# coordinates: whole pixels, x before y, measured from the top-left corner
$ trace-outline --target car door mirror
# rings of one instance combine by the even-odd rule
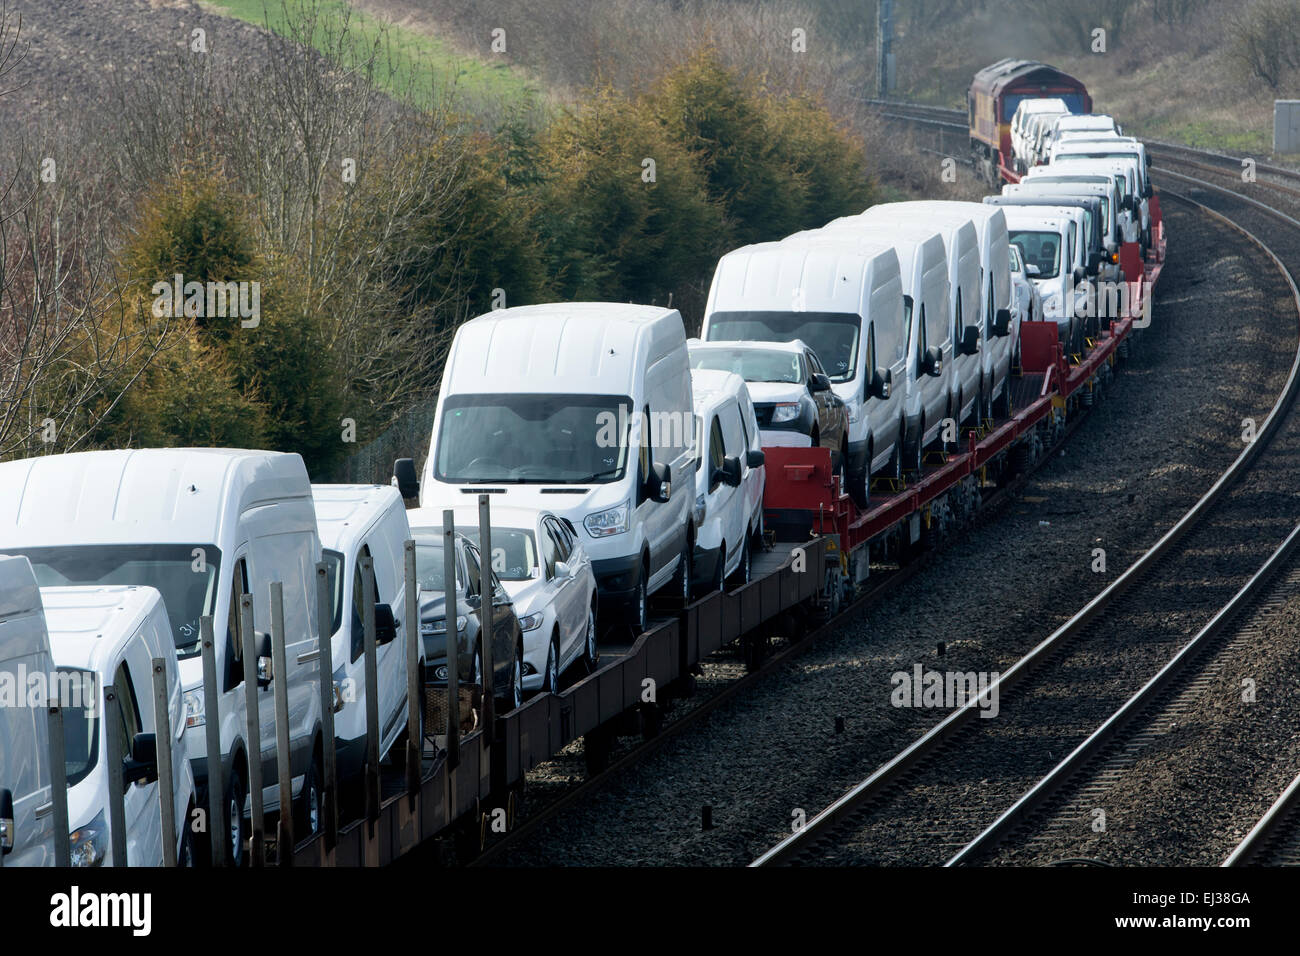
[[[829,391],[831,386],[828,376],[823,373],[813,373],[810,378],[808,386],[809,392],[813,394]]]
[[[123,783],[133,783],[137,782],[152,783],[157,779],[157,744],[155,735],[151,733],[137,733],[132,739],[130,756],[123,759]]]
[[[722,466],[717,470],[716,475],[726,484],[731,487],[738,487],[741,483],[742,471],[739,457],[724,457]]]
[[[1000,337],[1005,337],[1010,334],[1011,312],[1009,308],[1001,308],[996,311],[994,320],[993,331],[995,336]]]
[[[466,595],[463,599],[464,603],[472,609],[477,610],[481,608],[481,596],[476,594],[472,594],[470,595]]]
[[[397,625],[391,605],[386,603],[375,603],[375,637],[377,646],[384,646],[395,640],[397,636]]]
[[[9,789],[0,789],[0,855],[7,855],[15,848],[15,819],[14,804],[12,793]]]
[[[926,351],[922,368],[924,373],[933,377],[938,377],[942,375],[943,365],[941,351],[936,347],[932,347]]]
[[[567,562],[563,561],[556,561],[554,572],[554,576],[557,580],[569,578],[573,576],[573,572]]]
[[[877,368],[873,375],[869,390],[870,396],[886,401],[890,397],[892,386],[892,373],[889,369]]]
[[[662,463],[656,462],[651,465],[650,472],[646,482],[646,494],[652,500],[658,503],[668,503],[671,497],[672,486],[670,469]]]
[[[394,461],[393,484],[397,487],[402,498],[409,500],[419,499],[420,484],[413,459],[407,458],[401,458]]]
[[[960,345],[960,354],[965,355],[973,355],[978,353],[979,349],[980,332],[978,326],[965,326],[962,333]]]
[[[765,453],[760,450],[748,450],[746,457],[746,462],[749,468],[753,469],[765,466]]]

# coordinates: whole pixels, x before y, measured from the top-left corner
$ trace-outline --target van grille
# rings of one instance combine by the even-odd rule
[[[578,495],[586,495],[590,489],[586,488],[544,488],[540,490],[540,494],[555,494]]]
[[[506,493],[506,488],[473,487],[471,488],[464,488],[460,489],[462,494],[502,494]]]

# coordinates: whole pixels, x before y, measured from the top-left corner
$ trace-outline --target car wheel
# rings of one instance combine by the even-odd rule
[[[584,647],[584,664],[588,673],[594,673],[597,668],[599,659],[598,638],[596,614],[596,608],[594,604],[588,610],[586,635]]]
[[[558,633],[553,633],[549,647],[545,669],[545,680],[543,690],[552,693],[558,693],[559,685],[559,642]]]
[[[679,592],[684,603],[690,603],[692,595],[692,577],[693,573],[692,562],[694,546],[690,537],[688,536],[685,548],[680,558],[677,573]]]
[[[511,674],[511,682],[509,702],[511,711],[517,709],[523,704],[522,689],[522,678],[523,656],[522,646],[517,646]]]
[[[229,843],[228,849],[231,866],[240,867],[247,865],[247,854],[245,850],[246,835],[243,813],[243,807],[245,796],[243,780],[237,771],[232,774],[232,779],[227,789],[225,801],[227,809],[227,817],[229,829],[228,835]]]

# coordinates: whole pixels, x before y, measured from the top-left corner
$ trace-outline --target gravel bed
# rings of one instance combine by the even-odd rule
[[[1171,246],[1152,325],[1102,405],[1092,411],[1058,458],[1046,465],[1002,515],[952,542],[930,568],[792,663],[776,670],[742,700],[729,704],[660,752],[580,802],[505,855],[505,864],[744,864],[786,833],[797,809],[813,814],[941,718],[943,712],[890,706],[891,674],[918,664],[944,670],[1001,671],[1054,629],[1169,527],[1217,477],[1239,451],[1242,417],[1262,418],[1281,387],[1294,345],[1295,330],[1281,322],[1288,297],[1274,272],[1246,253],[1236,234],[1168,203]],[[1108,575],[1091,572],[1094,547],[1105,547]],[[549,765],[530,775],[530,788],[548,785]],[[711,805],[715,829],[701,830],[700,810]],[[834,734],[834,717],[845,717],[845,732]]]

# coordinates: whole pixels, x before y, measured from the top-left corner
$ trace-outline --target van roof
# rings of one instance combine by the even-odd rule
[[[712,340],[688,339],[688,350],[726,350],[739,349],[780,352],[792,354],[801,354],[808,348],[801,338],[788,341],[731,340]]]
[[[228,508],[239,513],[263,501],[288,498],[311,498],[305,463],[298,454],[236,449],[183,448],[98,451],[46,456],[0,464],[0,546],[13,547],[55,545],[70,543],[189,543],[213,541]]]
[[[162,602],[161,593],[152,587],[137,586],[43,587],[40,592],[44,605],[52,655],[56,666],[95,670],[120,647],[129,640]],[[151,693],[151,688],[135,687],[136,695]]]
[[[494,311],[460,325],[447,360],[444,394],[496,392],[554,392],[558,382],[571,392],[589,394],[626,394],[635,367],[655,361],[685,341],[685,330],[678,310],[656,306],[592,302],[566,302],[518,307]]]
[[[953,219],[964,218],[974,220],[990,220],[1000,214],[996,207],[990,207],[978,202],[950,200],[919,200],[890,204],[897,207],[907,207],[925,214]]]
[[[1061,210],[1061,214],[1055,215],[1045,211],[1054,207],[1048,207],[1027,206],[1029,207],[1003,207],[1007,212],[1008,227],[1012,230],[1037,229],[1047,229],[1058,232],[1062,230],[1067,221],[1074,221],[1073,216],[1066,214],[1066,210]]]
[[[740,395],[747,389],[744,380],[737,374],[722,370],[692,369],[691,374],[695,413],[701,415],[713,409],[726,398]]]
[[[710,297],[710,312],[738,310],[760,304],[768,308],[775,302],[792,302],[796,290],[802,293],[804,309],[811,312],[832,312],[860,314],[864,285],[871,290],[898,276],[898,262],[891,243],[867,244],[816,231],[780,241],[746,246],[726,254],[719,263]]]
[[[392,507],[404,508],[400,494],[391,486],[367,484],[312,484],[312,492],[317,519],[318,531],[322,547],[347,552],[376,520]]]

